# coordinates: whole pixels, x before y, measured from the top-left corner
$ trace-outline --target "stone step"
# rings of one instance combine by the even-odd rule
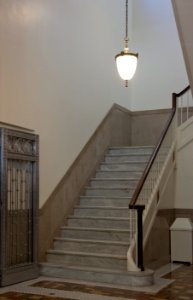
[[[127,171],[142,172],[147,164],[148,163],[138,162],[127,162],[123,163],[101,163],[99,167],[99,171],[112,171],[110,170],[117,171]]]
[[[139,179],[142,175],[142,171],[136,171],[138,172],[132,171],[123,171],[109,170],[106,170],[102,171],[97,171],[95,175],[97,179],[98,178],[103,178],[103,179],[108,178],[112,178],[129,179]]]
[[[130,216],[129,215],[128,206],[124,207],[116,207],[98,206],[85,206],[81,205],[83,206],[76,206],[74,209],[74,216],[83,216],[108,217],[122,217],[126,218]]]
[[[58,250],[52,250],[52,249],[47,251],[47,260],[48,262],[66,266],[83,266],[104,268],[120,270],[126,271],[127,265],[127,259],[126,255],[116,255],[110,254],[112,255],[101,253],[93,253],[81,252],[77,252]]]
[[[54,238],[54,248],[47,251],[47,263],[41,265],[41,274],[46,276],[59,277],[67,279],[91,281],[95,283],[99,283],[120,284],[124,286],[133,285],[145,285],[152,284],[153,280],[153,272],[127,272],[127,253],[131,234],[130,227],[130,220],[128,207],[133,193],[146,165],[153,147],[112,147],[105,157],[105,162],[102,163],[96,173],[96,177],[91,179],[88,187],[85,188],[85,195],[80,197],[79,205],[75,205],[74,214],[65,220],[67,225],[60,228],[60,237]]]
[[[105,156],[105,160],[103,160],[107,163],[115,163],[132,162],[143,162],[147,163],[150,157],[150,155],[148,154],[142,154],[138,155],[134,154],[126,155],[118,154],[120,155],[111,155],[109,154]]]
[[[125,229],[100,228],[90,227],[90,228],[81,226],[83,227],[77,226],[79,227],[67,226],[62,226],[60,230],[60,233],[61,237],[69,238],[86,239],[103,240],[114,241],[118,241],[129,242],[130,236],[130,232],[129,228]]]
[[[94,283],[103,283],[110,284],[116,286],[120,285],[124,287],[128,288],[128,286],[151,286],[154,282],[154,272],[149,270],[141,272],[132,272],[116,270],[109,270],[111,269],[85,267],[63,266],[57,264],[43,263],[40,266],[40,274],[43,276],[55,277],[73,280],[77,280]]]
[[[133,188],[137,186],[138,180],[136,179],[129,179],[131,180],[123,179],[118,179],[114,178],[110,179],[105,179],[99,178],[101,179],[91,179],[90,183],[90,187],[97,188],[129,188]]]
[[[95,197],[89,196],[81,196],[80,199],[80,205],[95,206],[95,207],[100,206],[122,207],[128,207],[129,204],[131,200],[131,197],[109,197],[111,198],[99,196]]]
[[[129,243],[117,241],[96,240],[90,239],[92,240],[84,239],[79,239],[61,238],[59,237],[54,239],[54,249],[56,250],[60,250],[71,251],[99,253],[110,254],[114,254],[119,255],[117,254],[125,255],[127,254]]]
[[[87,187],[85,191],[85,196],[105,196],[109,197],[113,196],[120,197],[131,197],[133,195],[134,189],[132,188],[97,188]]]
[[[129,229],[129,218],[125,218],[107,217],[97,217],[79,216],[72,216],[67,219],[69,221],[67,221],[68,226],[76,227],[81,226],[79,227],[101,228],[105,228],[124,229]]]
[[[151,155],[153,151],[154,147],[152,146],[137,146],[135,147],[110,147],[108,153],[109,154],[116,155],[123,154],[127,155],[128,154],[147,154]]]

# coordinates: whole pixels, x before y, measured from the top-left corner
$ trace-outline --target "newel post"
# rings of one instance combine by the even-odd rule
[[[145,205],[129,205],[129,208],[132,209],[136,209],[137,211],[137,262],[138,268],[142,269],[140,270],[143,271],[144,271],[144,267],[143,250],[143,212],[145,208]]]

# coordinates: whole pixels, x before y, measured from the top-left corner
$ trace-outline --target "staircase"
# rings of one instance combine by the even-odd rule
[[[151,271],[139,272],[127,272],[127,252],[129,245],[129,239],[130,231],[129,226],[130,222],[128,212],[128,205],[132,195],[153,150],[153,147],[146,146],[144,147],[133,147],[109,148],[104,160],[100,165],[96,173],[95,178],[91,179],[88,187],[86,187],[84,195],[80,197],[79,205],[74,208],[74,214],[67,219],[67,225],[61,227],[60,232],[60,236],[54,239],[54,249],[47,250],[47,262],[40,265],[41,274],[45,276],[61,277],[66,279],[88,281],[102,283],[122,285],[151,285],[153,276]]]

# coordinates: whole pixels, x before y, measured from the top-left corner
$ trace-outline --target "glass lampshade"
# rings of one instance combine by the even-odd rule
[[[137,66],[137,62],[138,54],[121,52],[120,54],[116,55],[115,60],[116,58],[117,69],[120,76],[123,80],[129,80],[134,76]]]

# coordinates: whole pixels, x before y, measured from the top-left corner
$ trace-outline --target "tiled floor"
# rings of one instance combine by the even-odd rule
[[[6,288],[0,288],[0,300],[8,300],[12,299],[17,300],[84,300],[124,300],[126,299],[131,300],[132,299],[139,300],[193,300],[193,266],[182,266],[163,277],[174,281],[157,293],[153,294],[149,288],[149,293],[128,290],[124,289],[92,285],[80,283],[72,283],[58,279],[43,278],[33,281],[16,285]]]
[[[31,294],[16,292],[8,292],[1,295],[0,294],[0,299],[3,300],[35,300],[53,300],[51,299],[58,300],[74,300],[71,298],[61,298],[49,296],[39,295]]]

